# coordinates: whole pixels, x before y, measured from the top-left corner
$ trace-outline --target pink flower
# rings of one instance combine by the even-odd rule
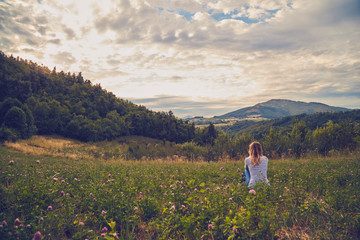
[[[239,167],[237,170],[239,173],[241,171]]]
[[[26,227],[30,228],[32,226],[29,224],[27,224]]]
[[[40,160],[37,160],[36,163],[39,164],[40,164]]]
[[[94,203],[96,200],[96,198],[93,198]]]
[[[225,169],[222,167],[221,166],[220,171],[223,171]]]
[[[107,232],[108,230],[108,228],[107,227],[103,227],[102,232]]]
[[[234,226],[232,230],[235,234],[237,232],[237,228]]]
[[[52,206],[48,206],[47,210],[51,211],[52,210],[53,210]]]
[[[63,179],[62,178],[61,183],[65,183],[65,180]]]
[[[138,207],[134,207],[134,211],[138,211]]]
[[[76,178],[74,178],[74,181],[78,181],[78,179]]]
[[[14,164],[14,160],[10,160],[9,162],[10,166],[12,164]]]
[[[20,222],[19,218],[16,218],[15,220],[15,224],[21,224],[21,220]]]
[[[184,205],[182,205],[181,208],[184,209],[187,207]]]
[[[3,219],[2,225],[4,226],[8,226],[7,222],[4,220]]]
[[[36,232],[33,238],[33,240],[41,240],[42,238],[42,236],[40,232]]]
[[[53,180],[55,183],[58,179],[57,178],[53,178]]]
[[[112,175],[110,174],[108,175],[109,179]]]
[[[232,201],[234,199],[230,198],[229,197],[229,201]]]
[[[94,194],[90,193],[90,196],[93,197],[93,195]]]
[[[208,229],[212,229],[213,227],[212,223],[211,225],[210,223],[208,226]]]
[[[173,210],[175,210],[175,205],[172,205],[171,208]]]
[[[65,195],[64,191],[61,191],[61,196],[64,196]]]
[[[79,226],[83,226],[85,224],[83,222],[79,222]]]
[[[107,234],[103,233],[102,232],[101,237],[105,237],[106,235]]]
[[[252,189],[248,192],[251,194],[254,194],[255,196],[256,192],[256,191]]]
[[[106,211],[102,210],[101,214],[104,215],[106,214]]]

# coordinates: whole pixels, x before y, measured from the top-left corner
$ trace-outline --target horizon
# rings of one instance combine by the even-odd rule
[[[315,2],[308,0],[267,1],[247,0],[240,3],[234,0],[218,1],[203,0],[185,1],[150,0],[94,1],[16,0],[12,1],[0,0],[0,11],[2,18],[0,25],[0,48],[5,54],[18,56],[64,72],[81,72],[83,77],[122,98],[156,111],[172,112],[179,118],[190,116],[217,116],[273,99],[282,99],[306,102],[318,102],[331,106],[358,109],[360,105],[360,25],[360,3],[355,0],[323,0]]]

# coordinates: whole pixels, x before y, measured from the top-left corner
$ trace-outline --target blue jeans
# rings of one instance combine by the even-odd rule
[[[250,173],[247,167],[246,168],[242,174],[243,175],[245,179],[246,185],[247,187],[249,185],[250,179],[251,178]]]

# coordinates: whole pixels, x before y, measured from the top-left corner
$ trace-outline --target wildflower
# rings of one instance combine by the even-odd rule
[[[107,227],[103,227],[102,232],[107,232],[108,230],[108,228]]]
[[[109,179],[112,175],[110,174],[108,175]]]
[[[172,205],[171,208],[173,210],[175,210],[175,205]]]
[[[21,224],[21,220],[20,222],[19,218],[16,218],[15,220],[15,224]]]
[[[53,210],[52,206],[48,206],[47,210],[52,211]]]
[[[230,198],[229,197],[229,201],[232,201],[234,199]]]
[[[237,170],[239,173],[241,171],[239,167]]]
[[[42,236],[40,232],[38,232],[40,231],[36,232],[33,238],[33,240],[41,240],[42,238]]]
[[[324,204],[326,202],[324,200],[320,199],[320,203]]]
[[[235,234],[237,231],[237,229],[235,225],[232,230]]]
[[[74,178],[74,181],[78,181],[78,179],[76,178]]]
[[[93,195],[94,194],[90,193],[90,197],[93,197]]]
[[[83,226],[85,224],[83,222],[79,222],[79,226]]]
[[[4,220],[3,219],[2,225],[4,226],[8,226],[7,222]]]
[[[102,210],[101,214],[104,215],[106,214],[106,211]]]
[[[212,229],[213,227],[212,223],[211,225],[210,223],[208,226],[208,229]]]
[[[41,216],[40,221],[44,221],[44,218],[42,217]]]
[[[253,190],[252,188],[249,192],[250,194],[254,194],[255,196],[256,192],[254,189]]]
[[[53,180],[55,182],[59,179],[54,177]]]
[[[221,166],[220,171],[223,171],[225,169],[222,167]]]
[[[36,163],[39,164],[40,164],[40,160],[37,160]]]
[[[61,191],[61,196],[64,196],[65,195],[64,191]]]
[[[198,231],[200,229],[196,228],[195,227],[195,231]]]
[[[134,207],[134,211],[138,211],[138,207]]]
[[[10,165],[14,164],[14,160],[10,160],[9,163]]]
[[[184,209],[187,207],[184,205],[182,205],[181,208]]]
[[[96,198],[93,198],[94,203],[96,200]]]
[[[62,178],[61,183],[65,183],[65,180],[63,179]]]

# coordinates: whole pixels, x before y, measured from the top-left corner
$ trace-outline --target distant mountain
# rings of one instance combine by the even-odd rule
[[[312,102],[308,103],[299,101],[294,101],[282,99],[273,99],[266,102],[260,103],[253,106],[240,109],[223,115],[214,117],[214,118],[227,119],[231,118],[242,119],[273,119],[302,114],[311,114],[321,112],[328,112],[349,111],[350,109],[339,107],[335,107],[320,103]]]

